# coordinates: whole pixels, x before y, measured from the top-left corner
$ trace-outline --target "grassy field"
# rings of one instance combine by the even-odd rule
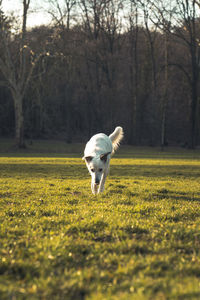
[[[169,149],[163,153],[156,149],[121,147],[111,161],[111,168],[104,193],[96,197],[91,194],[89,173],[81,159],[83,145],[73,145],[45,142],[34,143],[26,152],[11,153],[10,145],[5,142],[0,147],[0,299],[71,299],[75,300],[84,299],[125,299],[200,299],[200,152],[180,149]]]

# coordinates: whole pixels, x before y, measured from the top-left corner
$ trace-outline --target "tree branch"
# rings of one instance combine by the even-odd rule
[[[188,80],[189,84],[192,84],[192,80],[189,74],[185,69],[183,66],[183,65],[176,63],[171,63],[167,64],[170,66],[174,66],[180,69],[184,74]]]

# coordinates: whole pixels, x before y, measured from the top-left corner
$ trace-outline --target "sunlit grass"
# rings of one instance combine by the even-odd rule
[[[91,194],[89,173],[81,159],[83,145],[74,145],[64,154],[62,150],[55,155],[50,152],[41,154],[19,153],[14,155],[10,153],[1,153],[0,161],[0,299],[7,299],[200,299],[200,153],[174,149],[163,152],[153,149],[122,147],[112,160],[110,174],[107,180],[105,193],[96,197]],[[75,156],[70,150],[75,149]]]

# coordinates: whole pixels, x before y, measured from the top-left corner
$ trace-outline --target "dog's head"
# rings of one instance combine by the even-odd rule
[[[92,183],[95,185],[99,185],[102,177],[102,175],[104,172],[106,167],[106,163],[108,158],[108,155],[112,153],[111,152],[107,152],[109,153],[102,154],[99,156],[84,156],[83,158],[85,161],[88,169],[92,178]]]

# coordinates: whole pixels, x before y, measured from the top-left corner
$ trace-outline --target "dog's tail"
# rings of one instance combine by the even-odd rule
[[[110,140],[111,139],[113,147],[113,154],[116,151],[120,144],[120,142],[123,138],[124,134],[122,127],[116,127],[113,133],[109,135]]]

